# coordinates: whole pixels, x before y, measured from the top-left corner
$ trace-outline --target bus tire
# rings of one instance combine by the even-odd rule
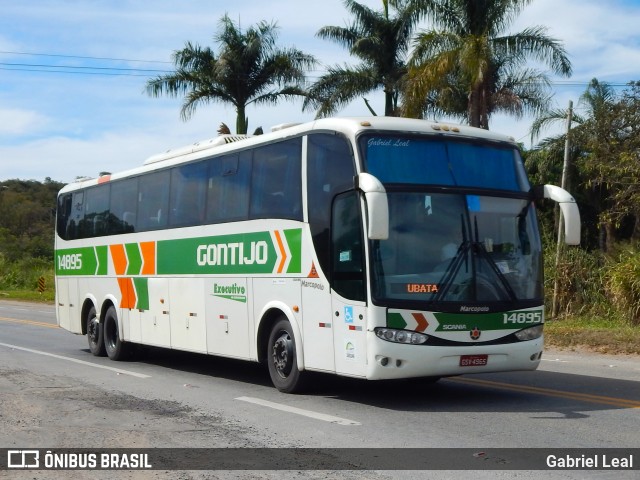
[[[301,391],[303,387],[304,372],[299,371],[297,364],[295,340],[291,326],[289,322],[286,318],[282,317],[273,325],[269,336],[267,348],[267,361],[269,373],[273,384],[280,391],[286,393],[295,393]]]
[[[119,334],[117,315],[115,308],[110,306],[105,315],[103,332],[105,349],[108,357],[112,360],[118,361],[123,360],[129,357],[131,345],[121,340]]]
[[[103,325],[97,316],[95,307],[92,306],[85,319],[88,342],[91,353],[95,356],[105,356],[106,352],[103,334]]]

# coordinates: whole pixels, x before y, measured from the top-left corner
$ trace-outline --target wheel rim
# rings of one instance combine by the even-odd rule
[[[89,320],[88,325],[88,333],[90,340],[93,344],[97,344],[99,340],[99,324],[97,316],[95,316]]]
[[[293,366],[293,343],[291,337],[288,332],[282,331],[273,344],[272,359],[275,370],[281,378],[287,378],[291,371]]]

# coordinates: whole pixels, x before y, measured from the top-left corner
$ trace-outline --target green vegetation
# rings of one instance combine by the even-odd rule
[[[547,311],[551,311],[552,294],[557,280],[558,317],[547,324],[548,340],[559,346],[585,346],[613,352],[640,353],[640,220],[640,82],[631,82],[623,92],[618,93],[606,83],[593,79],[577,104],[579,114],[572,112],[572,127],[568,134],[570,163],[568,188],[578,201],[582,219],[582,243],[580,248],[564,248],[559,266],[555,265],[555,238],[547,233],[545,259]],[[542,140],[536,148],[525,153],[525,163],[533,183],[560,183],[567,133]],[[551,122],[566,122],[568,110],[555,109],[544,113],[533,124],[532,135],[536,136]],[[556,219],[555,212],[550,205],[539,211],[544,232],[554,232]]]
[[[0,292],[3,292],[2,298],[9,291],[16,291],[21,290],[27,292],[29,291],[38,292],[38,283],[41,276],[44,280],[44,290],[53,291],[54,285],[54,277],[52,261],[53,255],[49,259],[39,258],[23,258],[12,262],[0,255]]]
[[[548,245],[545,251],[545,275],[546,309],[550,313],[555,281],[559,281],[558,297],[559,311],[556,318],[547,320],[545,331],[547,343],[558,347],[567,348],[585,347],[604,353],[640,354],[640,246],[622,242],[614,253],[607,254],[597,250],[589,251],[575,247],[567,248],[558,267],[555,266],[555,243]]]
[[[0,298],[20,298],[50,301],[54,299],[53,247],[53,228],[55,216],[56,194],[63,184],[47,178],[43,183],[35,181],[9,180],[0,182]],[[43,293],[38,292],[38,280],[43,277],[45,289]]]
[[[608,319],[585,317],[572,317],[560,321],[556,320],[548,321],[545,325],[545,338],[547,346],[551,346],[563,349],[584,349],[600,353],[613,354],[619,354],[640,355],[640,343],[638,336],[640,329],[623,320],[614,318]]]

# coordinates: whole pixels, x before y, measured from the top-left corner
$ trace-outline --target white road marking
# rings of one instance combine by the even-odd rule
[[[96,368],[105,369],[121,374],[133,376],[139,378],[151,378],[151,376],[144,374],[107,366],[84,361],[72,358],[41,351],[4,343],[0,343],[0,346],[15,349],[32,353],[51,357],[76,363]]]
[[[333,416],[317,412],[268,401],[256,398],[248,397],[239,397],[235,399],[238,400],[263,406],[286,412],[304,416],[311,418],[341,425],[350,425],[352,426],[361,425],[361,423],[351,420]]]

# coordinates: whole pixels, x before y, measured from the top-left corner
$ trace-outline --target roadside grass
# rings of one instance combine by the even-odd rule
[[[48,289],[42,293],[34,290],[0,290],[0,300],[18,300],[42,303],[53,303],[55,299],[55,291]]]
[[[571,350],[584,349],[600,353],[615,354],[640,355],[640,325],[632,325],[629,321],[619,318],[604,319],[584,316],[585,317],[570,317],[545,321],[545,341],[548,346]]]

